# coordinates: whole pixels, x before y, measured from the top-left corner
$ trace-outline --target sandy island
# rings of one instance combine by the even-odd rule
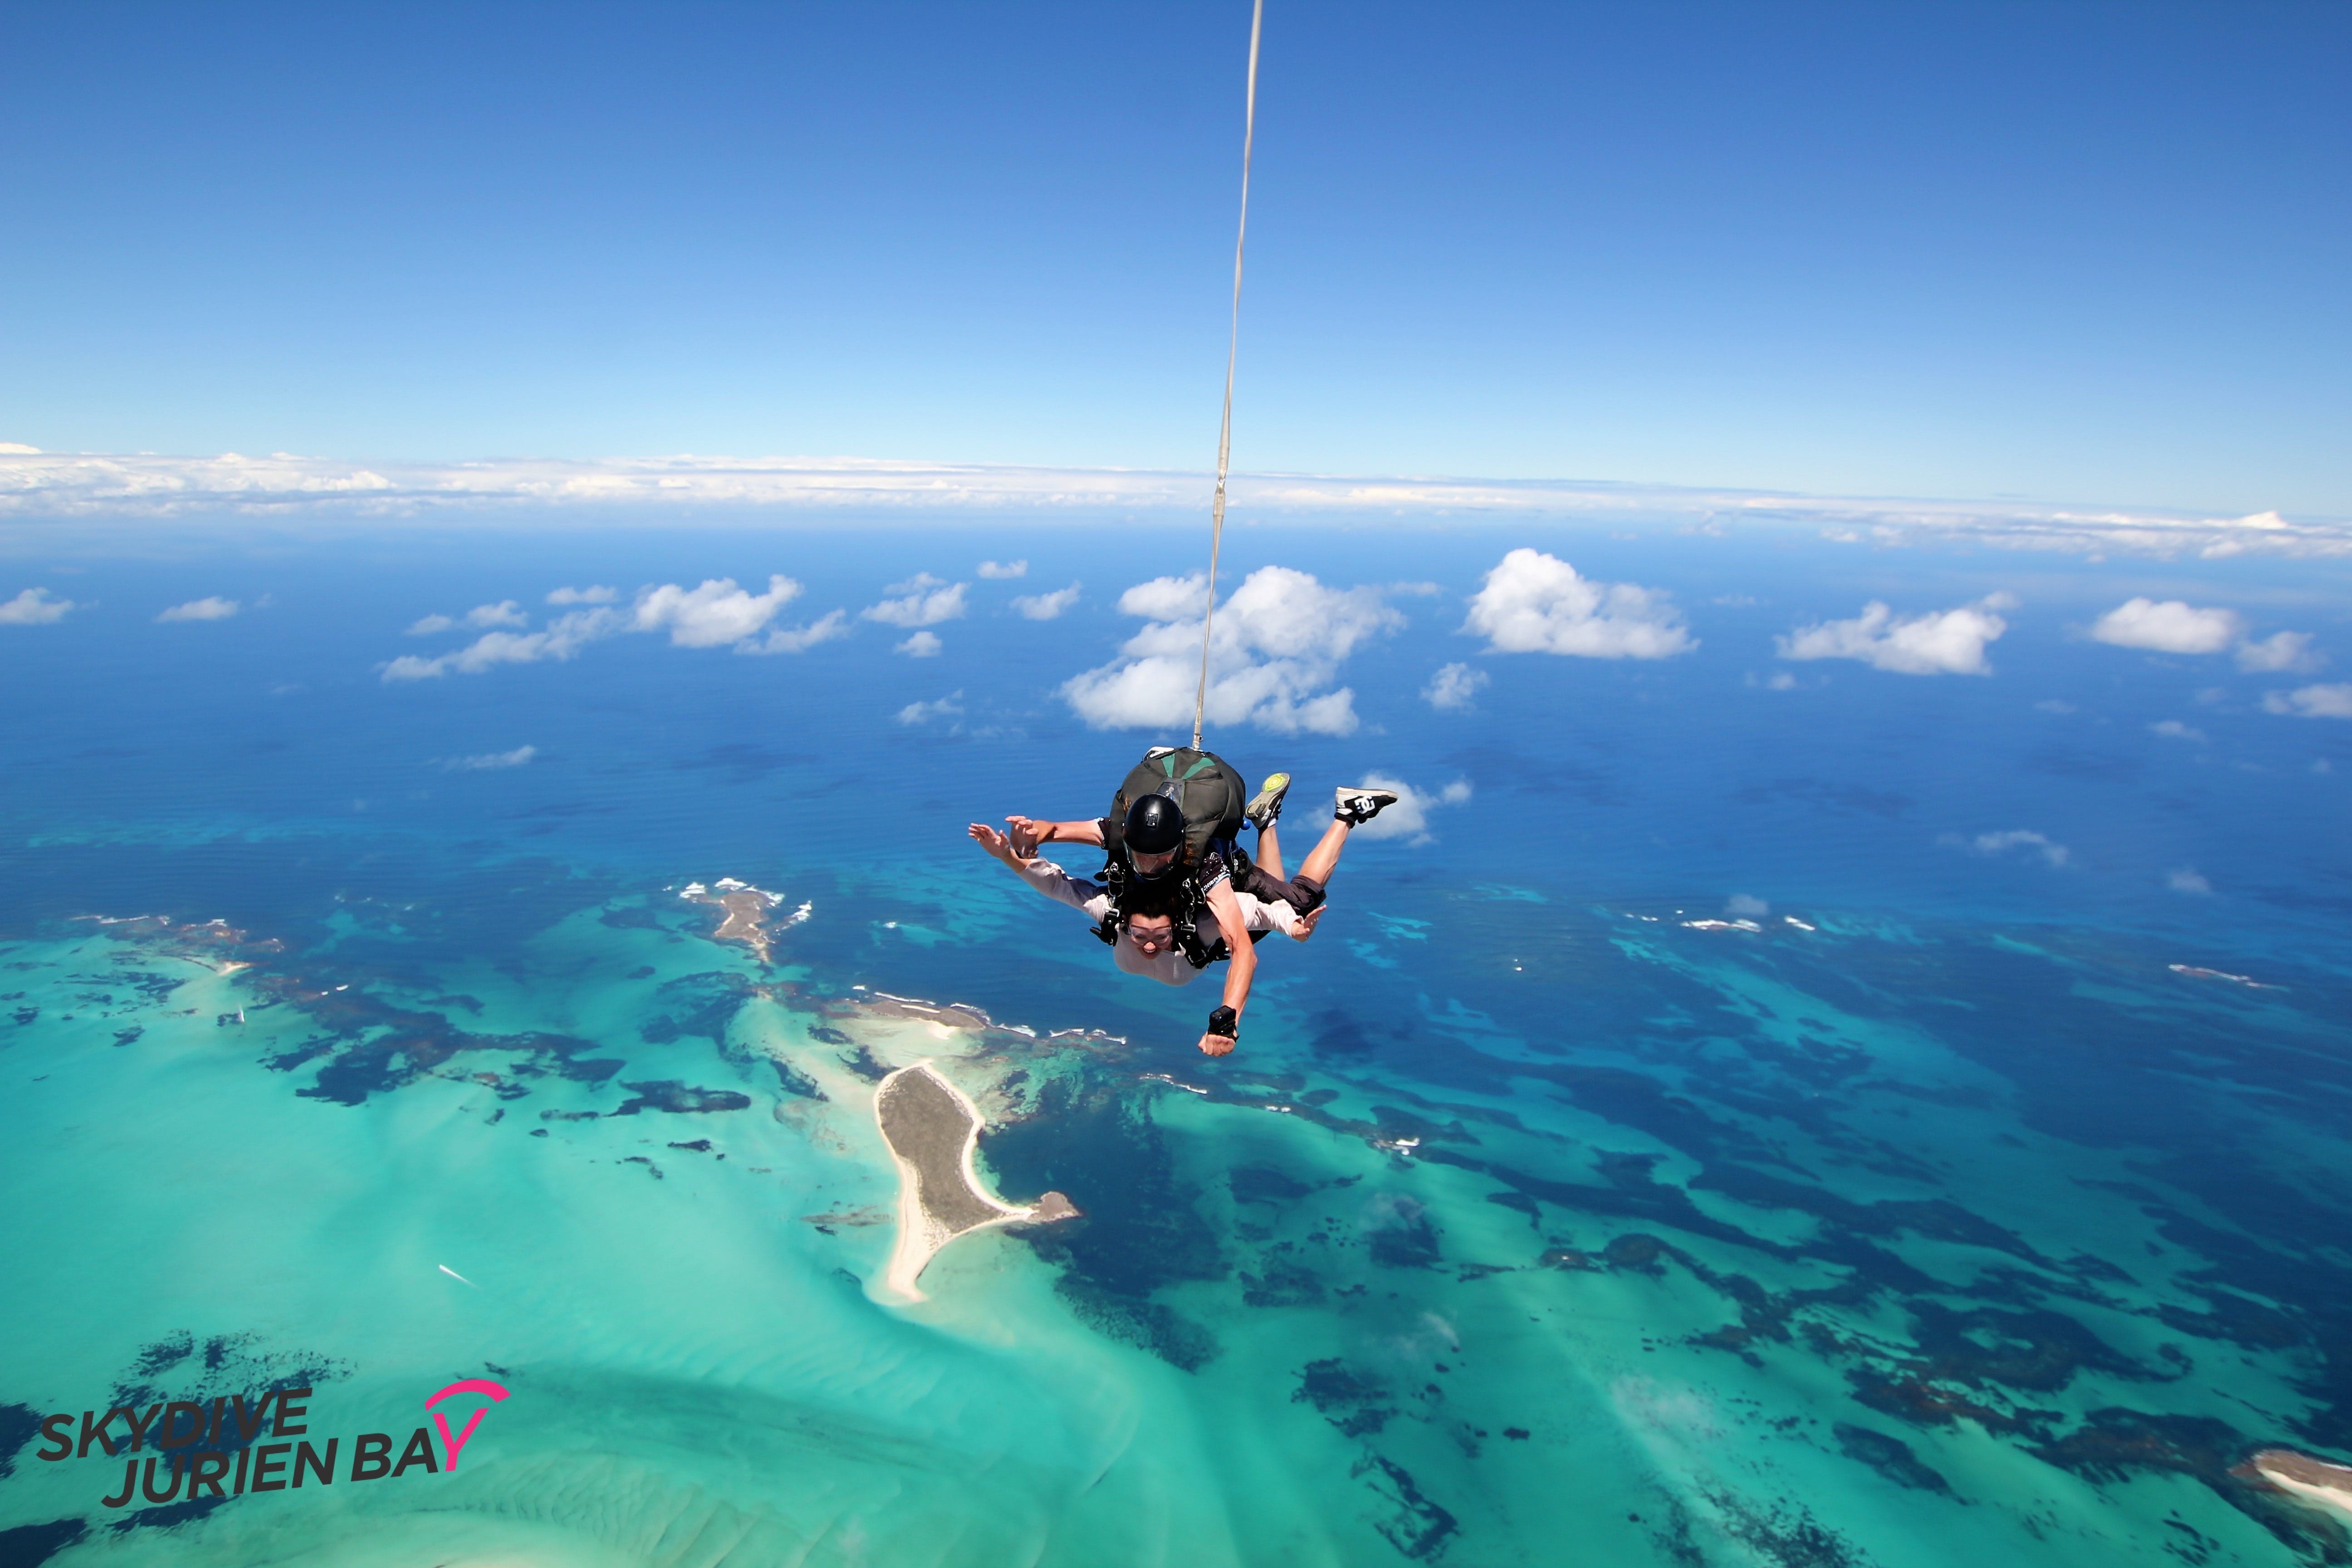
[[[771,926],[766,922],[770,912],[782,904],[782,896],[759,889],[730,876],[709,887],[699,882],[690,882],[680,892],[680,898],[719,908],[724,917],[712,934],[712,940],[739,942],[751,948],[762,964],[770,963],[773,932],[804,921],[813,912],[813,904],[805,903]]]
[[[2266,1449],[2253,1455],[2249,1463],[2263,1479],[2299,1498],[2322,1504],[2342,1514],[2352,1515],[2352,1468],[2323,1461],[2287,1449]]]
[[[899,1170],[898,1235],[885,1279],[889,1289],[912,1300],[925,1300],[916,1282],[930,1259],[949,1242],[973,1230],[1018,1222],[1050,1222],[1078,1213],[1063,1194],[1047,1192],[1034,1207],[1004,1205],[981,1184],[974,1167],[974,1152],[982,1120],[975,1105],[926,1060],[891,1072],[877,1086],[875,1100],[876,1121]]]

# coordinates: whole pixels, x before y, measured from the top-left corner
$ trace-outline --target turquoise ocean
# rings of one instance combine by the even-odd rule
[[[1096,814],[1146,746],[1185,737],[1087,726],[1062,687],[1142,625],[1120,592],[1191,563],[1149,558],[1161,532],[992,525],[16,535],[0,597],[37,584],[77,606],[52,625],[0,626],[0,1566],[2352,1563],[2352,1520],[2265,1486],[2246,1465],[2267,1447],[2352,1463],[2352,721],[2304,714],[2279,694],[2339,678],[2352,656],[2352,584],[2341,565],[1872,548],[1764,531],[1236,527],[1226,582],[1271,565],[1310,574],[1391,616],[1328,673],[1354,694],[1348,734],[1212,726],[1208,741],[1254,782],[1278,768],[1292,866],[1328,816],[1330,790],[1375,774],[1411,784],[1419,824],[1359,837],[1314,942],[1265,946],[1240,1050],[1213,1063],[1192,1048],[1214,980],[1175,992],[1114,972],[1084,925],[973,848],[964,825]],[[931,1059],[984,1113],[981,1176],[1010,1203],[1067,1194],[1082,1216],[962,1237],[907,1302],[884,1290],[898,1176],[872,1111],[887,1070]],[[805,586],[772,624],[804,626],[838,607],[846,635],[750,657],[627,632],[509,662],[386,681],[384,667],[566,613],[551,592],[790,575]],[[1508,549],[1672,595],[1696,651],[1650,662],[1485,652],[1464,604]],[[1906,615],[2014,595],[1987,675],[1913,676],[1774,657],[1774,637],[1877,599]],[[2331,674],[2242,671],[2228,656],[2150,654],[2086,637],[2098,615],[2136,595],[2231,607],[2259,634],[2308,630]],[[194,1499],[121,1410],[184,1405],[230,1483]],[[862,615],[897,584],[967,584],[934,654]],[[340,1442],[331,1481],[237,1490],[274,1426]],[[771,950],[715,939],[724,878],[773,894]],[[361,1438],[380,1434],[399,1472],[353,1472]],[[157,622],[202,595],[236,600],[234,616]],[[1051,619],[1016,597],[1080,586]]]

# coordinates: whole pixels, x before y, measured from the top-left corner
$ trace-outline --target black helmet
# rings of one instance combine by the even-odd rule
[[[1162,795],[1153,795],[1139,798],[1129,811],[1124,824],[1123,843],[1131,859],[1135,854],[1158,854],[1177,850],[1183,843],[1185,826],[1183,816],[1175,802]]]

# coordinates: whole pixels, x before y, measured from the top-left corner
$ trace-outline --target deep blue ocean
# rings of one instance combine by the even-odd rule
[[[2339,562],[2133,560],[1551,525],[1234,527],[1223,586],[1275,565],[1380,594],[1400,619],[1336,663],[1359,722],[1345,735],[1212,725],[1206,741],[1250,778],[1297,776],[1283,827],[1294,868],[1339,786],[1378,774],[1428,798],[1421,832],[1349,842],[1314,942],[1267,943],[1239,1051],[1212,1063],[1192,1048],[1215,981],[1174,991],[1118,974],[1081,919],[1029,893],[963,837],[969,821],[1094,816],[1160,729],[1089,728],[1062,693],[1140,628],[1120,592],[1199,565],[1181,528],[878,521],[857,527],[398,527],[315,535],[226,525],[12,537],[0,584],[75,601],[54,624],[0,626],[0,1129],[11,1263],[0,1284],[0,1563],[2352,1563],[2352,1516],[2264,1479],[2261,1450],[2352,1464],[2352,721],[2273,710],[2352,663],[2352,576]],[[387,661],[449,653],[483,628],[404,629],[509,600],[528,636],[557,588],[768,581],[804,584],[774,626],[847,611],[849,635],[770,657],[618,631],[557,658],[387,682]],[[1084,1217],[955,1240],[908,1303],[880,1290],[898,1183],[870,1110],[877,1072],[929,1058],[983,1110],[979,1172],[1011,1202],[1065,1191]],[[167,1451],[140,1496],[83,1420],[299,1386],[344,1455],[332,1483],[187,1499]],[[1461,627],[1484,574],[1522,545],[1671,595],[1697,648],[1661,660],[1497,653]],[[2012,595],[1984,676],[1777,658],[1774,638],[1881,599],[1907,616]],[[2135,595],[2234,609],[2252,634],[2301,630],[2336,664],[2300,675],[2096,642],[2085,628]],[[352,1442],[426,1427],[425,1395],[466,1377],[504,1388],[456,1463],[355,1479]],[[929,658],[860,611],[919,574],[969,587]],[[713,939],[719,911],[680,891],[726,877],[777,895],[771,959]],[[1424,695],[1446,664],[1484,674],[1463,706]],[[158,623],[163,608],[216,594],[234,616]],[[1077,583],[1076,604],[1046,621],[1010,605]],[[66,1411],[78,1454],[46,1458],[42,1418]],[[973,1008],[937,1023],[877,995]]]

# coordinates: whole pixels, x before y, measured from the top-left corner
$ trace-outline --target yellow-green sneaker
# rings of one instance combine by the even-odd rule
[[[1265,780],[1261,789],[1245,807],[1245,821],[1262,831],[1278,820],[1285,796],[1291,783],[1291,775],[1286,773],[1276,773]]]

